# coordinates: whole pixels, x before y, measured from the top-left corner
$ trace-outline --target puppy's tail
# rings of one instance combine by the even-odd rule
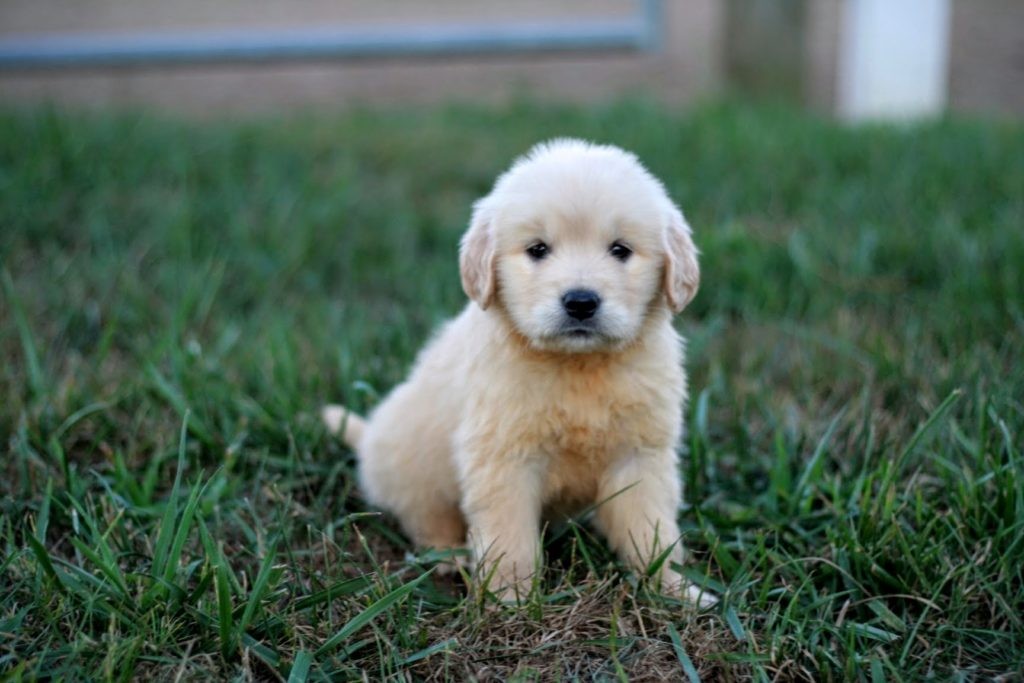
[[[330,404],[325,406],[321,410],[321,418],[331,434],[340,434],[344,443],[355,451],[365,430],[366,422],[363,418],[350,411],[343,406]]]

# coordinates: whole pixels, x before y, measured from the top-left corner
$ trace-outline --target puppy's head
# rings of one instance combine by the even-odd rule
[[[460,261],[463,286],[468,296],[483,308],[499,305],[519,332],[538,350],[581,352],[619,349],[637,338],[647,317],[660,306],[679,313],[695,295],[699,282],[699,268],[689,226],[658,180],[649,174],[633,155],[611,146],[600,146],[573,140],[557,140],[536,146],[499,178],[490,194],[476,203],[470,225],[461,242]]]

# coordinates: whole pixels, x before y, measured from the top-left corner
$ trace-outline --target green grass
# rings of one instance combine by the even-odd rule
[[[518,104],[507,108],[363,113],[244,123],[183,123],[146,116],[72,115],[43,111],[0,114],[0,435],[0,674],[20,679],[323,678],[665,679],[970,679],[1022,672],[1024,651],[1024,127],[954,120],[903,128],[845,128],[786,109],[712,106],[683,114],[629,102],[588,109]],[[433,327],[463,306],[454,249],[472,203],[514,156],[541,138],[568,134],[616,143],[636,151],[687,211],[702,252],[702,292],[678,322],[688,339],[692,389],[682,470],[690,506],[681,513],[693,578],[724,596],[721,605],[701,615],[644,590],[582,520],[546,534],[547,570],[525,605],[514,609],[468,593],[462,579],[436,576],[386,517],[368,511],[354,487],[352,456],[317,423],[316,410],[328,398],[366,410],[401,377]]]

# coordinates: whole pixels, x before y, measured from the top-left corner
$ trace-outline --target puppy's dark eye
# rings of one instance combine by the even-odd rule
[[[616,241],[609,247],[609,253],[615,258],[623,262],[625,262],[633,253],[631,249],[623,243]]]
[[[526,252],[532,260],[539,261],[546,257],[550,251],[549,246],[542,242],[537,242],[527,247]]]

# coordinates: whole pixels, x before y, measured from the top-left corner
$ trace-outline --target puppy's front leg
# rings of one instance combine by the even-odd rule
[[[531,458],[502,456],[490,458],[473,458],[463,470],[463,509],[469,525],[469,540],[479,577],[491,576],[490,587],[504,599],[513,599],[528,593],[530,577],[535,573],[540,551],[540,529],[542,482],[542,470],[539,462]]]
[[[687,583],[680,573],[671,568],[671,563],[682,563],[684,556],[676,517],[681,501],[681,488],[674,451],[646,451],[642,450],[625,456],[610,467],[602,479],[599,489],[599,506],[596,512],[596,521],[611,545],[621,557],[638,571],[645,571],[651,562],[669,547],[673,546],[669,556],[660,569],[658,579],[662,589],[675,593],[702,607],[714,604],[716,598]]]

